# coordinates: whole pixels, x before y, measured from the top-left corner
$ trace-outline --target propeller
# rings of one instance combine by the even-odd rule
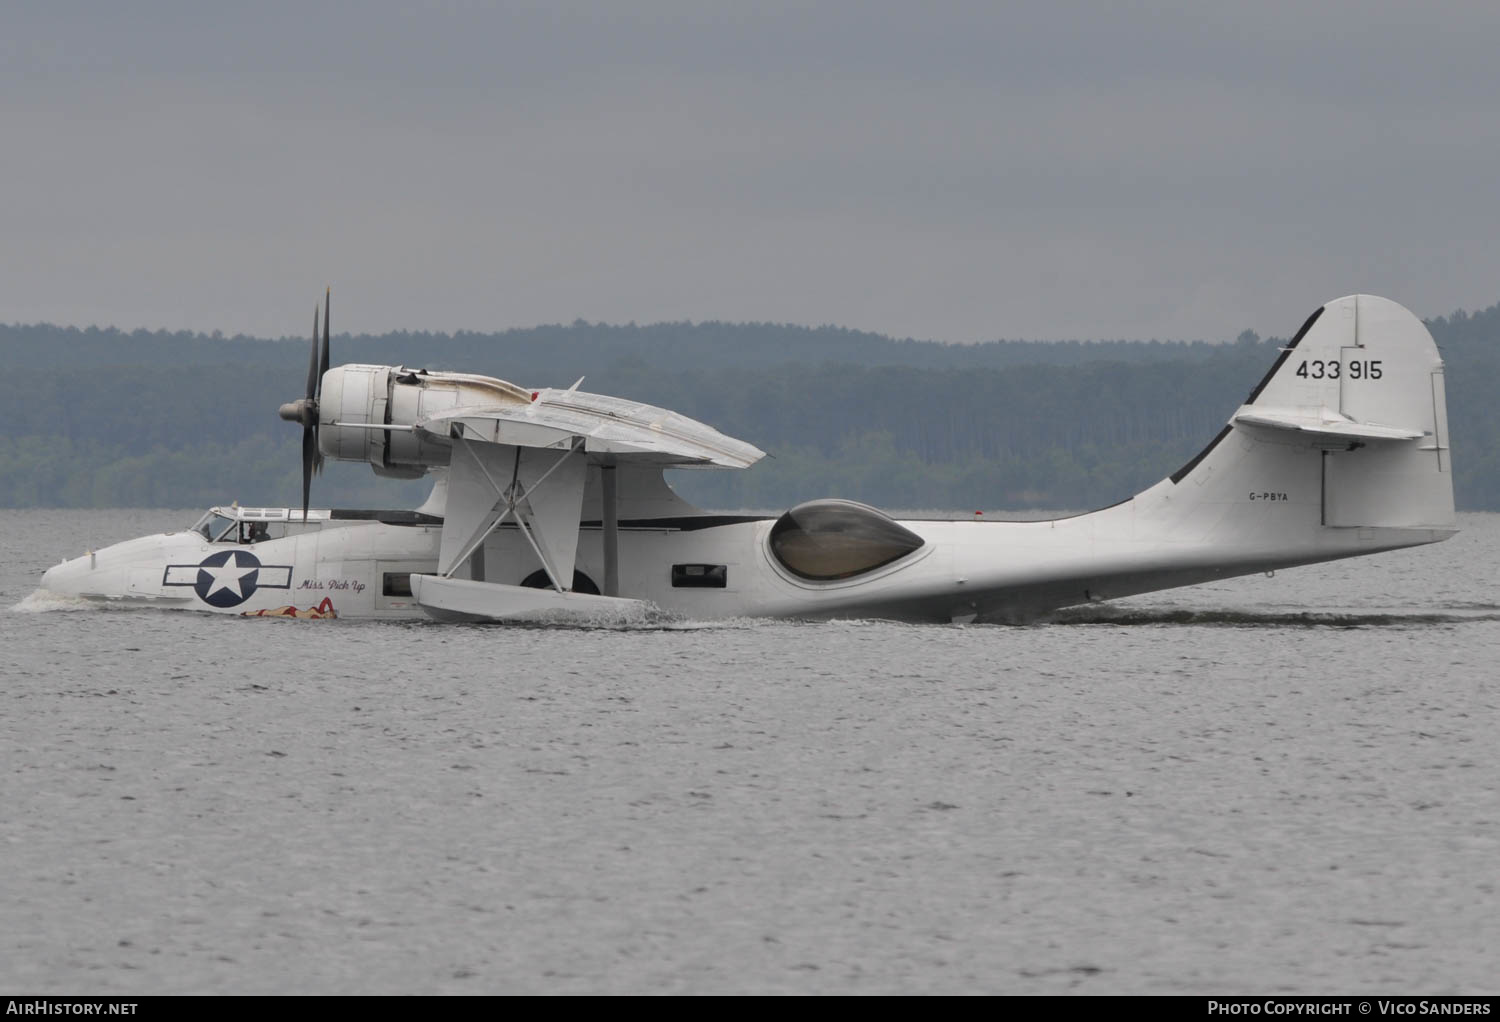
[[[322,378],[328,372],[330,345],[329,318],[331,306],[331,287],[325,294],[325,303],[321,323],[322,329],[321,348],[319,344],[319,315],[315,305],[313,334],[305,397],[279,406],[279,416],[285,420],[303,425],[302,450],[302,474],[303,520],[307,520],[312,476],[321,472],[323,461],[318,441],[319,421],[319,402]]]

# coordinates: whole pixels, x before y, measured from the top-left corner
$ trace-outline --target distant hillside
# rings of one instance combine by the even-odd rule
[[[613,326],[579,323],[484,335],[395,334],[333,338],[333,359],[468,370],[507,378],[526,386],[567,385],[586,375],[585,388],[671,407],[759,445],[773,456],[747,472],[680,472],[671,478],[681,492],[707,506],[776,508],[815,496],[840,495],[892,507],[1015,508],[1099,506],[1126,497],[1171,472],[1209,440],[1273,361],[1281,341],[1244,334],[1236,343],[999,341],[971,346],[900,340],[840,329],[717,323]],[[298,396],[306,374],[309,341],[34,326],[0,326],[0,354],[8,370],[0,380],[0,506],[177,506],[227,502],[285,504],[300,499],[298,430],[276,418],[277,404]],[[1500,358],[1500,306],[1428,321],[1445,357],[1459,501],[1467,509],[1500,509],[1500,419],[1490,392]],[[322,504],[409,504],[421,499],[423,486],[379,480],[360,465],[332,464],[314,490]]]
[[[1210,357],[1223,346],[1200,341],[999,341],[970,345],[893,338],[834,327],[811,328],[778,324],[680,323],[616,326],[578,321],[569,326],[551,325],[486,334],[466,332],[447,334],[396,332],[380,335],[334,335],[332,342],[335,360],[465,369],[532,385],[551,385],[566,375],[569,383],[582,373],[602,373],[619,366],[670,367],[677,370],[754,369],[790,364],[838,364],[932,369],[1007,368],[1018,365],[1071,365],[1102,360],[1132,363]],[[306,363],[308,338],[265,339],[108,328],[65,328],[45,325],[0,326],[0,351],[9,351],[14,368],[61,368],[83,365],[218,365],[273,361],[279,364]]]

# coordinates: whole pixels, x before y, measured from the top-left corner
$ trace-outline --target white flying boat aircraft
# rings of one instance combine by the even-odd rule
[[[686,503],[662,479],[666,467],[745,469],[764,456],[760,449],[665,409],[569,388],[532,390],[486,376],[360,364],[330,368],[326,298],[320,348],[317,317],[305,397],[281,407],[280,416],[303,425],[302,508],[215,507],[190,528],[120,543],[64,562],[44,573],[44,589],[87,598],[227,614],[582,622],[635,619],[651,607],[697,619],[754,616],[816,619],[870,617],[932,622],[1015,621],[1067,606],[1443,540],[1456,532],[1442,364],[1429,332],[1411,312],[1383,298],[1357,294],[1328,303],[1311,316],[1217,437],[1180,470],[1131,499],[1091,513],[1045,521],[900,521],[855,501],[819,498],[772,517],[707,513]],[[430,499],[414,511],[308,510],[310,478],[324,457],[368,462],[378,475],[435,478]]]

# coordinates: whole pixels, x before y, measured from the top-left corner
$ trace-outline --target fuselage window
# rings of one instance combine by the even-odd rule
[[[852,501],[828,499],[808,502],[788,510],[772,527],[769,538],[770,551],[779,564],[795,575],[813,581],[834,581],[858,576],[899,560],[923,546],[923,539],[876,509]]]
[[[727,588],[727,566],[718,564],[673,564],[671,575],[671,583],[674,588]]]
[[[413,596],[411,584],[411,573],[407,572],[395,573],[383,573],[382,580],[382,594],[386,596],[409,597]]]

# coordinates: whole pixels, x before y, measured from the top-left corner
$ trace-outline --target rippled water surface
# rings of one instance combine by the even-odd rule
[[[86,607],[33,595],[41,570],[67,553],[188,522],[194,512],[1,512],[0,517],[0,906],[0,988],[31,993],[1493,993],[1500,950],[1500,683],[1500,515],[1463,515],[1461,535],[1441,545],[1138,598],[1025,627],[674,621],[648,629],[562,629],[260,620]]]

